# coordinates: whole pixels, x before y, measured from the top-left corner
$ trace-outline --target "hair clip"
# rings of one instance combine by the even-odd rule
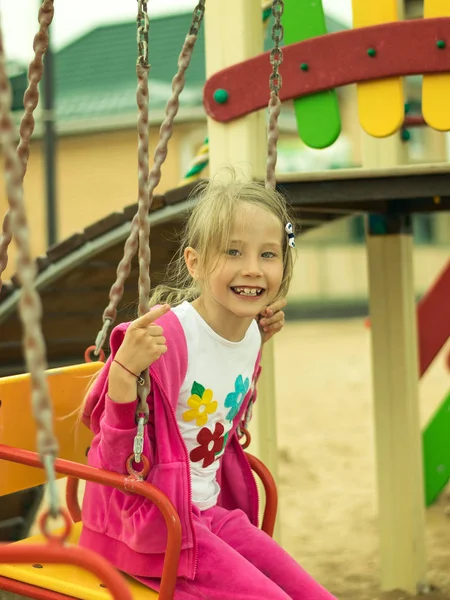
[[[292,223],[289,222],[285,227],[285,231],[287,232],[288,236],[288,241],[289,245],[291,248],[295,248],[295,235],[294,235]]]

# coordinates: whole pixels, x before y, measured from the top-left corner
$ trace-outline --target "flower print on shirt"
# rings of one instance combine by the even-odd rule
[[[242,375],[239,375],[235,382],[235,391],[228,394],[225,400],[225,407],[231,408],[226,417],[227,420],[231,421],[235,418],[238,413],[242,403],[246,395],[249,388],[249,379],[247,378],[243,381]]]
[[[222,447],[220,450],[215,453],[215,459],[216,459],[220,458],[223,454],[225,450],[227,443],[229,435],[229,433],[228,431],[222,439],[223,440]]]
[[[202,468],[206,468],[213,463],[216,457],[216,453],[218,453],[224,448],[224,426],[220,423],[216,423],[215,426],[214,432],[212,432],[206,427],[200,430],[197,436],[197,441],[200,445],[192,450],[189,455],[192,462],[198,462],[203,460]]]
[[[182,415],[183,420],[189,422],[195,419],[197,427],[203,427],[208,422],[208,415],[212,415],[217,410],[218,402],[213,399],[213,391],[210,389],[206,389],[200,384],[194,381],[191,390],[191,395],[187,401],[188,405],[191,409],[184,412]]]

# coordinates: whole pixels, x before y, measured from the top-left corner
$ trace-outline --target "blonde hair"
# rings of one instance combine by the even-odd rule
[[[291,222],[294,227],[294,221],[287,208],[285,199],[277,190],[266,188],[264,184],[259,182],[238,180],[235,171],[229,167],[229,179],[214,178],[206,184],[200,184],[190,195],[196,202],[182,232],[179,250],[169,264],[165,277],[165,283],[157,286],[151,293],[149,306],[166,303],[174,307],[185,301],[191,301],[199,297],[200,289],[189,273],[184,257],[184,248],[191,247],[196,250],[199,258],[198,268],[200,278],[205,277],[214,267],[214,260],[218,258],[220,251],[226,248],[229,240],[232,223],[231,217],[239,205],[244,202],[263,208],[279,219],[283,232],[287,223]],[[288,237],[286,233],[283,237],[283,275],[281,285],[276,299],[286,296],[292,279],[294,260],[293,250],[288,244]]]
[[[287,223],[292,223],[295,231],[294,218],[290,215],[283,195],[259,182],[238,180],[234,169],[228,168],[229,180],[215,178],[206,184],[200,184],[191,195],[195,204],[188,218],[181,236],[179,250],[169,265],[165,279],[166,283],[156,287],[150,295],[149,307],[165,303],[176,306],[186,300],[191,301],[200,296],[200,290],[188,271],[184,257],[184,248],[191,247],[197,251],[199,258],[199,272],[204,275],[214,268],[214,262],[218,257],[220,250],[226,248],[229,239],[232,223],[231,217],[239,205],[244,202],[263,208],[279,219],[283,232]],[[292,279],[295,251],[289,247],[287,233],[283,237],[283,276],[279,291],[276,299],[286,296]],[[82,412],[90,390],[100,372],[99,370],[92,377],[79,412],[79,420],[81,420]]]

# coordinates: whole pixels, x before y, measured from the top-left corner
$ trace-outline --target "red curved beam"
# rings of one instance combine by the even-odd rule
[[[450,312],[448,309],[448,299],[450,296],[450,261],[448,261],[444,268],[430,288],[419,302],[417,309],[417,324],[419,347],[419,377],[421,378],[425,373],[438,354],[447,342],[450,335]],[[371,327],[370,318],[367,318],[365,322],[367,327]],[[450,368],[450,353],[447,359]]]
[[[446,265],[433,284],[418,304],[417,315],[418,322],[419,344],[420,376],[424,374],[441,349],[446,343],[450,335],[450,312],[449,308],[450,288],[450,260]]]
[[[150,483],[126,476],[66,460],[57,458],[55,462],[55,472],[74,478],[79,478],[143,496],[155,504],[163,515],[168,531],[166,550],[159,595],[160,600],[172,600],[176,583],[179,559],[181,548],[181,523],[176,509],[164,493]],[[0,444],[0,459],[39,468],[43,468],[40,458],[37,453]],[[9,544],[1,551],[0,562],[13,562],[8,559],[8,549],[13,549],[13,545]],[[20,551],[14,550],[14,561],[19,563]],[[73,493],[76,485],[73,481],[69,486]],[[47,561],[56,562],[49,552]],[[79,558],[75,555],[72,564],[82,564],[73,562]],[[31,545],[24,547],[31,549]]]
[[[275,525],[278,503],[278,496],[276,484],[274,479],[268,468],[258,459],[254,456],[246,452],[245,454],[252,469],[259,477],[262,482],[265,491],[266,499],[261,529],[272,538]],[[69,477],[66,486],[66,504],[71,517],[74,523],[81,521],[81,510],[78,500],[78,489],[79,479],[73,477]],[[250,436],[248,430],[246,435]]]
[[[450,17],[403,21],[350,30],[317,37],[283,47],[283,63],[280,70],[283,80],[279,98],[283,101],[350,84],[397,76],[450,72]],[[266,107],[269,99],[269,78],[271,71],[268,51],[251,59],[227,68],[214,74],[206,83],[204,89],[204,106],[208,115],[217,121],[226,122]],[[214,93],[219,88],[228,92],[228,99],[223,105],[214,100]],[[446,48],[438,48],[436,43],[439,39],[446,42]],[[367,52],[370,47],[377,51],[373,58]],[[309,65],[307,70],[300,69],[302,64]]]

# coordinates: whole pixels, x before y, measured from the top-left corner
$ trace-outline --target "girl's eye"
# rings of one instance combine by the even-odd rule
[[[235,249],[228,249],[226,252],[227,255],[232,256],[238,256],[240,254],[239,250]]]
[[[277,255],[273,252],[269,251],[265,252],[262,255],[263,258],[275,258],[276,256]]]

